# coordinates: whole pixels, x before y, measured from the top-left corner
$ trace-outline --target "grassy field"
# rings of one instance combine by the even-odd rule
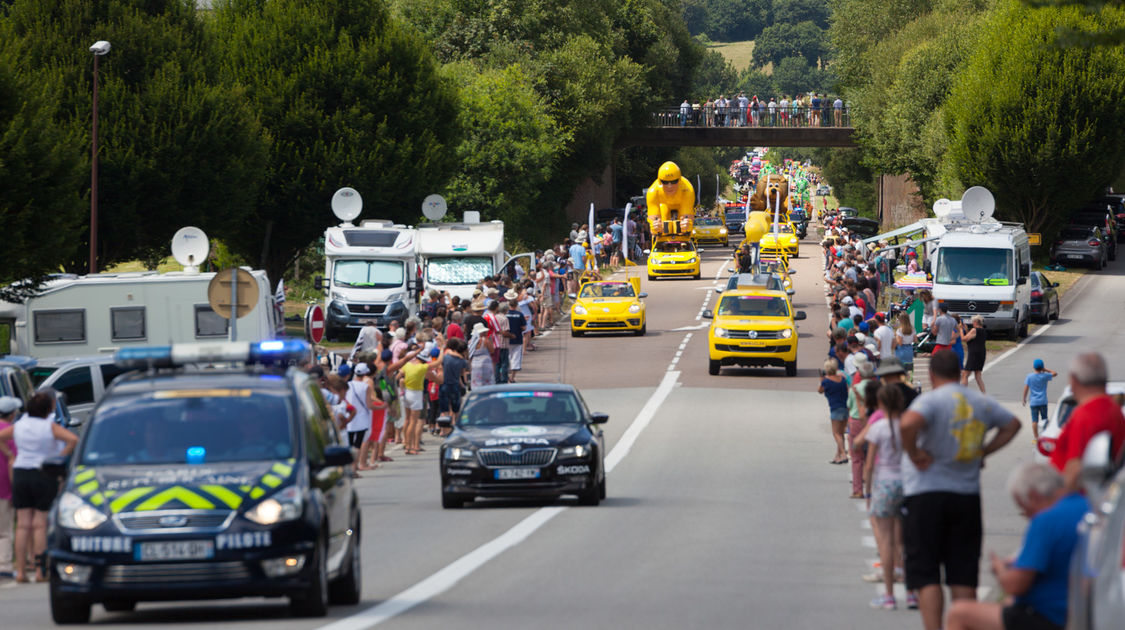
[[[734,67],[737,71],[741,72],[750,66],[754,48],[754,40],[734,42],[723,43],[715,42],[708,45],[708,48],[716,51],[723,55]]]

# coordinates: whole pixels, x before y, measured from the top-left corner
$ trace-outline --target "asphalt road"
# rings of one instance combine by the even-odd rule
[[[564,323],[539,340],[539,350],[526,356],[522,380],[566,381],[578,386],[593,409],[610,413],[605,435],[611,449],[607,500],[599,507],[579,507],[566,500],[552,504],[494,501],[455,511],[440,509],[435,439],[421,457],[402,457],[358,481],[364,512],[364,602],[356,607],[334,607],[326,620],[291,620],[283,600],[246,600],[140,605],[134,614],[113,614],[96,607],[92,623],[108,627],[204,627],[350,630],[370,627],[615,628],[917,628],[918,615],[903,608],[893,614],[867,608],[878,588],[859,580],[877,555],[860,501],[850,500],[849,467],[828,465],[833,452],[825,401],[816,391],[817,371],[824,355],[826,310],[815,244],[806,240],[803,257],[795,261],[796,307],[809,313],[800,328],[799,376],[787,379],[778,369],[727,369],[714,378],[706,373],[706,332],[700,311],[714,305],[716,277],[726,275],[726,250],[707,250],[702,279],[648,281],[639,267],[648,302],[648,335],[571,338]],[[987,387],[1024,421],[1028,413],[1018,405],[1023,376],[1036,356],[1065,375],[1066,362],[1080,348],[1099,348],[1111,358],[1125,349],[1125,339],[1116,321],[1125,310],[1125,263],[1080,280],[1063,305],[1062,319],[1004,357],[992,357],[985,374]],[[983,475],[987,549],[1014,552],[1025,525],[1003,490],[1008,470],[1034,453],[1027,423],[1015,442],[989,460]],[[0,589],[0,627],[10,630],[51,626],[44,584]],[[981,595],[995,598],[994,584],[983,570]],[[1062,379],[1050,389],[1052,403],[1066,382]]]

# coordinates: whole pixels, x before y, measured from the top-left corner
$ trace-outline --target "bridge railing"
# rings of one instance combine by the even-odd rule
[[[660,109],[652,113],[650,127],[765,127],[770,128],[851,127],[848,107],[837,109],[830,105],[816,109],[803,106],[790,106],[783,110],[776,106],[772,112],[766,106],[756,111],[749,108],[743,109],[736,106],[724,108],[712,107],[685,108],[681,106]]]

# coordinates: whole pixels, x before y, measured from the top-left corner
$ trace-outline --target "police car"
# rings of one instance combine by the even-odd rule
[[[454,430],[441,447],[440,466],[443,508],[458,508],[478,497],[526,497],[555,498],[565,494],[576,495],[582,505],[597,505],[606,495],[603,434],[598,426],[608,421],[608,414],[589,412],[577,389],[567,384],[521,383],[476,388],[470,393],[454,422]]]
[[[309,353],[308,345],[298,340],[255,343],[193,344],[119,350],[117,364],[142,370],[120,376],[96,407],[73,454],[44,468],[65,478],[64,487],[50,514],[47,555],[52,616],[57,623],[87,623],[93,604],[102,604],[107,611],[130,611],[140,601],[264,596],[289,598],[292,612],[301,616],[324,616],[330,603],[356,604],[361,594],[360,513],[350,474],[351,452],[337,432],[316,381],[288,365]],[[239,366],[185,371],[183,365],[217,362]]]

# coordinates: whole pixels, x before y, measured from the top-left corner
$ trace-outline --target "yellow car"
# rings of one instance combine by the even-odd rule
[[[799,242],[795,227],[790,222],[778,222],[778,233],[775,235],[772,229],[760,238],[761,255],[766,256],[781,254],[798,258]]]
[[[782,278],[784,288],[788,290],[792,289],[792,281],[790,276],[797,273],[789,268],[787,257],[783,255],[776,257],[768,257],[764,256],[758,259],[758,273],[777,274]]]
[[[723,366],[773,366],[784,367],[787,376],[795,376],[797,372],[797,357],[798,337],[795,321],[806,319],[804,311],[792,311],[786,292],[773,290],[740,289],[722,293],[716,312],[706,311],[703,317],[714,320],[708,332],[709,355],[709,374],[717,376]]]
[[[652,250],[648,252],[647,268],[648,280],[654,280],[659,277],[674,276],[690,276],[695,279],[699,279],[701,274],[699,254],[692,240],[674,240],[670,237],[655,242]]]
[[[728,230],[722,218],[706,217],[697,217],[694,222],[692,238],[697,244],[710,243],[720,244],[724,247],[729,247],[729,241]]]
[[[646,332],[646,319],[645,304],[640,300],[648,295],[639,291],[640,278],[634,277],[625,282],[617,281],[606,281],[588,282],[581,285],[578,295],[570,295],[575,301],[571,308],[571,335],[578,338],[587,332],[608,332],[631,331],[637,336],[643,336]]]

